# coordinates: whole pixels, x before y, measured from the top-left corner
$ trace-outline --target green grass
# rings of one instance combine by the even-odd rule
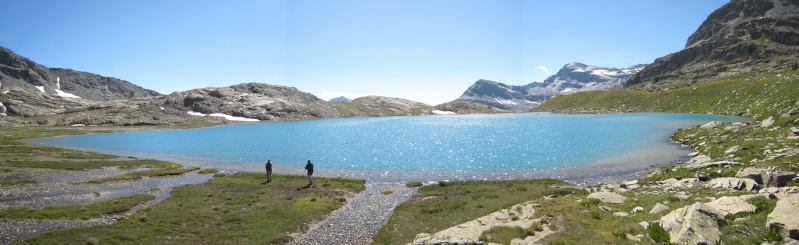
[[[408,182],[406,185],[406,187],[420,187],[424,185],[420,182]]]
[[[758,119],[789,112],[797,106],[797,94],[799,94],[799,72],[791,71],[778,74],[772,73],[752,74],[713,81],[708,83],[676,89],[660,93],[654,93],[625,89],[618,89],[607,91],[591,91],[553,97],[532,110],[534,111],[556,111],[562,113],[593,113],[616,112],[670,112],[705,113],[735,115],[740,114]],[[782,118],[778,123],[791,121],[799,116],[794,115],[787,118]]]
[[[96,241],[102,244],[159,244],[163,243],[180,244],[268,244],[285,243],[290,240],[288,233],[307,229],[306,224],[323,219],[329,213],[345,204],[344,191],[357,192],[364,189],[364,181],[360,180],[315,178],[315,185],[307,189],[298,188],[307,184],[307,177],[300,176],[273,175],[273,181],[265,185],[260,184],[263,180],[263,173],[238,173],[233,175],[215,178],[206,183],[175,188],[168,199],[152,207],[143,209],[115,224],[83,228],[76,228],[47,232],[22,242],[22,244],[75,244]]]
[[[81,219],[85,220],[93,218],[99,218],[104,215],[118,213],[126,211],[140,204],[155,198],[153,195],[137,194],[133,195],[120,197],[105,201],[87,205],[75,206],[52,206],[39,209],[26,208],[12,209],[4,210],[0,211],[0,218],[5,219],[25,219],[29,218],[42,219]]]
[[[434,233],[452,226],[466,222],[502,209],[508,208],[513,205],[545,196],[556,195],[562,195],[576,191],[571,188],[555,188],[559,186],[568,186],[563,181],[544,180],[506,181],[490,181],[448,182],[443,185],[432,185],[421,187],[411,200],[405,202],[398,206],[392,216],[374,237],[374,244],[405,244],[411,242],[418,233]]]
[[[219,170],[215,169],[204,169],[199,171],[198,170],[198,174],[212,174],[219,173]]]
[[[523,239],[528,236],[531,236],[535,234],[535,230],[531,228],[527,228],[527,229],[519,227],[498,226],[490,229],[486,231],[480,236],[479,240],[488,243],[496,243],[506,245],[510,244],[513,239]]]

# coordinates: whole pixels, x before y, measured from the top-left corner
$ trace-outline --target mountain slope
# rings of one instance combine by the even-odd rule
[[[146,89],[126,81],[115,78],[102,76],[95,74],[68,69],[48,68],[16,54],[4,47],[0,47],[0,89],[6,91],[14,89],[31,93],[39,93],[61,97],[74,98],[78,97],[89,100],[98,101],[106,101],[144,97],[161,95],[157,92]]]
[[[488,80],[479,80],[464,92],[458,100],[475,102],[502,109],[517,112],[527,111],[550,98],[557,95],[568,94],[580,91],[605,90],[621,87],[627,79],[644,67],[644,65],[638,65],[625,68],[612,68],[591,66],[574,62],[563,66],[555,75],[551,76],[541,83],[536,82],[521,86],[508,85]]]
[[[791,0],[733,0],[712,13],[688,39],[683,50],[660,58],[627,81],[626,87],[650,91],[662,91],[701,83],[719,78],[754,72],[789,70],[799,69],[799,1]]]

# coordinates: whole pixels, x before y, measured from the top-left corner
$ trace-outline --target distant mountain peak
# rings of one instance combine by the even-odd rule
[[[328,101],[329,102],[338,102],[349,101],[350,99],[344,96],[340,96],[340,97],[333,98]]]
[[[572,62],[565,65],[554,75],[541,82],[533,82],[529,84],[520,86],[510,85],[485,79],[480,79],[467,89],[458,100],[475,102],[509,111],[520,112],[526,111],[536,106],[542,102],[554,96],[582,91],[611,89],[621,87],[627,79],[642,69],[646,65],[636,65],[625,68],[613,68],[592,66],[577,62]]]

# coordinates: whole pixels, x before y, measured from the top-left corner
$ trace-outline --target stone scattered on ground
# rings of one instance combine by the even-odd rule
[[[624,203],[624,202],[627,198],[619,194],[610,192],[596,192],[588,195],[588,198],[592,198],[597,199],[605,203],[618,204]]]
[[[658,203],[657,202],[650,212],[650,214],[657,214],[666,211],[670,209],[669,207],[660,203]]]
[[[327,218],[303,234],[299,235],[289,244],[371,244],[373,235],[387,222],[397,205],[408,199],[415,193],[416,189],[406,187],[400,184],[394,184],[367,182],[365,190],[359,194],[345,206],[335,211]],[[387,195],[381,193],[392,193]]]
[[[799,239],[799,218],[796,217],[799,212],[799,195],[792,195],[790,196],[779,200],[771,213],[767,217],[767,226],[771,229],[775,229],[785,238]]]
[[[722,216],[724,216],[732,214],[736,214],[742,212],[749,212],[753,213],[757,211],[755,206],[747,202],[743,198],[734,196],[724,196],[712,201],[704,204],[708,206],[715,209],[720,212]]]
[[[775,123],[775,120],[773,116],[771,116],[766,119],[762,121],[760,126],[763,127],[769,127]]]
[[[717,210],[702,203],[698,202],[692,205],[677,209],[666,215],[660,218],[660,225],[670,234],[671,242],[678,244],[712,244],[720,239],[721,233],[719,227],[725,223],[724,216]]]

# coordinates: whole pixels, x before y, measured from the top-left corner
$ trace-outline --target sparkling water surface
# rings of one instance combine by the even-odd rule
[[[315,164],[315,175],[330,177],[337,176],[392,181],[422,181],[476,179],[492,180],[548,177],[573,180],[604,175],[625,174],[682,161],[690,150],[669,142],[668,138],[678,128],[692,127],[711,121],[747,121],[742,117],[699,114],[671,114],[661,113],[582,115],[562,115],[543,113],[519,114],[423,116],[331,119],[287,122],[268,122],[230,125],[196,129],[155,131],[59,137],[39,139],[35,143],[113,154],[174,161],[185,165],[211,167],[229,171],[262,171],[265,159],[272,159],[277,173],[302,175],[305,162],[310,159]]]

